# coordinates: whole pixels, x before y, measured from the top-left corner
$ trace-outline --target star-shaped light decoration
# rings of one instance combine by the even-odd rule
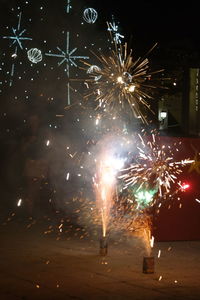
[[[32,40],[32,38],[23,36],[23,35],[26,31],[26,29],[21,30],[21,18],[22,14],[20,11],[19,16],[17,28],[12,28],[12,31],[13,35],[9,36],[3,36],[4,39],[8,39],[12,40],[10,47],[14,45],[15,45],[15,50],[13,54],[12,55],[13,58],[16,58],[17,56],[17,52],[19,47],[22,51],[23,50],[23,46],[22,41],[27,40]],[[11,74],[10,82],[10,86],[12,86],[14,73],[15,68],[15,64],[13,62],[11,69],[11,71],[10,76]]]
[[[89,59],[89,57],[87,56],[79,56],[73,55],[77,48],[74,48],[71,50],[70,51],[69,32],[67,32],[66,43],[66,50],[63,50],[58,47],[57,48],[60,53],[54,54],[56,53],[45,53],[45,55],[59,58],[61,59],[59,63],[58,61],[58,66],[60,66],[64,63],[66,64],[66,68],[65,70],[67,73],[68,81],[67,85],[68,103],[69,106],[71,104],[70,97],[70,86],[69,82],[70,78],[70,66],[78,67],[77,63],[76,65],[76,60],[79,59]]]

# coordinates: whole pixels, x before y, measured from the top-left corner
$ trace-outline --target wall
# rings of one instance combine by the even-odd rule
[[[183,173],[177,177],[180,180],[190,184],[190,188],[184,192],[180,191],[172,199],[168,198],[166,202],[162,204],[158,211],[154,211],[153,234],[156,241],[179,241],[200,240],[200,203],[196,199],[200,200],[200,138],[187,138],[171,137],[161,136],[161,144],[171,145],[176,142],[180,151],[177,152],[174,148],[175,158],[178,161],[187,158],[194,159],[195,162],[182,168]],[[172,186],[171,194],[175,193],[175,184],[174,187]],[[182,144],[178,145],[179,141]],[[179,196],[181,200],[178,200]]]

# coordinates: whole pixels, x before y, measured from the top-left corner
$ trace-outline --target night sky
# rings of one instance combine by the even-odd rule
[[[136,42],[139,39],[140,42],[148,40],[149,41],[161,43],[166,43],[177,40],[186,39],[191,39],[194,41],[198,41],[198,11],[194,0],[189,3],[181,3],[177,1],[139,1],[133,4],[133,9],[129,10],[127,6],[122,6],[121,3],[120,11],[121,13],[118,12],[118,15],[122,14],[121,20],[125,25],[125,31],[128,30],[128,32],[135,35]]]
[[[108,1],[107,6],[101,7],[102,3],[97,4],[99,9],[108,14],[113,13],[117,20],[119,20],[121,27],[128,41],[131,36],[133,40],[133,46],[142,51],[142,48],[148,47],[157,42],[159,47],[171,47],[175,44],[179,43],[183,47],[184,43],[185,43],[194,50],[199,50],[200,44],[199,34],[198,30],[199,26],[199,14],[196,2],[194,1],[187,2],[173,1],[132,1],[132,7],[130,7],[130,1],[119,1],[116,6],[116,1]]]

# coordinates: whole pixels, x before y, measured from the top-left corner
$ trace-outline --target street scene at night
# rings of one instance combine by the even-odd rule
[[[200,147],[200,41],[198,33],[198,12],[195,2],[182,5],[143,0],[136,3],[110,1],[106,3],[94,0],[61,0],[55,1],[33,0],[0,0],[1,25],[0,36],[0,96],[1,102],[0,123],[1,154],[0,183],[1,192],[0,211],[0,300],[119,299],[184,299],[195,300],[200,299]]]

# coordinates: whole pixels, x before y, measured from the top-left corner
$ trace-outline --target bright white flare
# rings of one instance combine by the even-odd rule
[[[106,236],[107,228],[109,220],[110,208],[111,210],[115,183],[117,172],[122,168],[124,164],[124,160],[123,159],[119,159],[109,154],[105,155],[102,155],[99,161],[97,172],[95,176],[94,185],[96,194],[97,204],[99,207],[101,213],[102,223],[102,230],[103,236]]]

